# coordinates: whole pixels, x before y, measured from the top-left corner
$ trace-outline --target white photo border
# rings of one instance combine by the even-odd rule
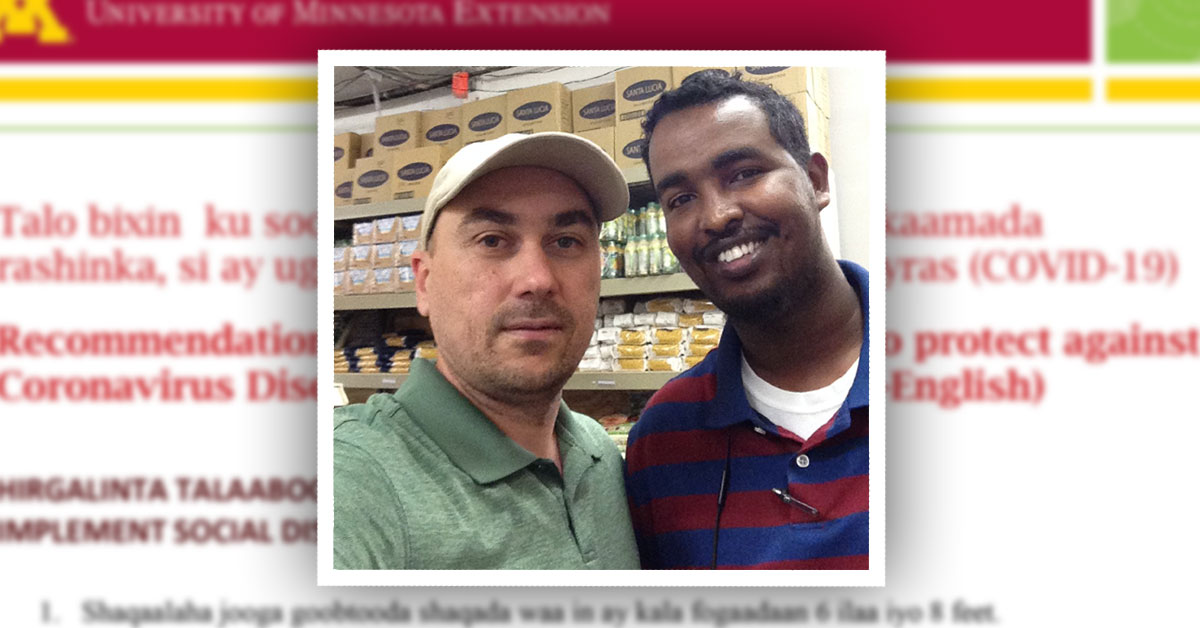
[[[319,487],[317,561],[318,586],[407,586],[411,587],[516,586],[569,587],[592,586],[617,587],[710,587],[885,586],[886,367],[885,362],[885,150],[886,144],[885,53],[878,51],[414,51],[321,50],[318,55],[318,269],[318,393],[317,454]],[[472,65],[545,67],[548,60],[559,66],[807,66],[852,69],[864,73],[868,102],[866,159],[869,170],[869,270],[874,276],[870,286],[870,396],[873,417],[869,433],[869,570],[787,571],[784,578],[779,571],[674,571],[668,579],[650,572],[631,571],[539,570],[532,571],[442,570],[333,570],[332,438],[335,392],[331,365],[333,361],[333,302],[331,274],[334,218],[332,161],[334,126],[334,67],[339,66],[468,66]]]

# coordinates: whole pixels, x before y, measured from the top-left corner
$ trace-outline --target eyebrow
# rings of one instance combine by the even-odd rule
[[[764,155],[761,151],[751,146],[746,146],[724,151],[712,159],[711,166],[712,170],[720,170],[728,167],[733,164],[743,160],[758,158]],[[680,184],[687,180],[687,176],[680,171],[666,176],[655,184],[655,190],[661,196],[662,192],[669,188]]]
[[[568,210],[555,215],[554,220],[554,226],[560,228],[582,223],[592,227],[597,224],[597,219],[592,213],[581,210]]]
[[[479,207],[471,210],[464,216],[460,223],[460,228],[473,223],[488,222],[507,226],[516,224],[516,217],[511,213],[484,207]]]
[[[465,215],[460,223],[460,228],[479,223],[492,223],[504,226],[512,226],[518,223],[517,217],[512,213],[490,208],[480,207],[470,211]],[[571,226],[577,224],[583,224],[594,227],[597,223],[595,217],[592,213],[581,210],[569,210],[556,214],[553,218],[553,225],[559,228]]]

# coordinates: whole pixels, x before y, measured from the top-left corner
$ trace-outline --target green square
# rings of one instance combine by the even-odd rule
[[[1200,3],[1195,0],[1107,0],[1107,61],[1116,63],[1125,62],[1131,63],[1192,62],[1200,60]]]

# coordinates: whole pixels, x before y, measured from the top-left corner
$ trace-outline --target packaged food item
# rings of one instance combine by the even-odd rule
[[[639,252],[637,246],[637,239],[636,236],[628,239],[625,245],[624,254],[625,277],[634,277],[639,276]]]
[[[651,341],[649,329],[640,326],[639,328],[621,329],[619,335],[619,342],[616,344],[633,345],[639,345],[650,344]]]
[[[672,357],[680,357],[684,352],[688,343],[675,343],[671,344],[656,344],[650,345],[651,348],[649,357],[657,358]]]
[[[647,274],[652,275],[658,275],[662,273],[662,239],[656,235],[646,237],[648,257],[647,270]]]
[[[704,359],[704,357],[692,356],[685,356],[683,359],[685,368],[691,368],[702,362]]]
[[[397,242],[398,251],[400,256],[411,256],[417,248],[420,242],[414,238],[409,240],[401,240]]]
[[[679,261],[667,243],[662,250],[663,255],[664,273],[669,274],[680,273],[682,270]]]
[[[620,341],[622,329],[616,327],[606,326],[596,331],[597,342],[600,344],[616,344]]]
[[[421,341],[414,350],[413,357],[416,358],[432,360],[436,360],[438,356],[438,351],[434,341]]]
[[[702,299],[685,299],[683,306],[683,311],[687,313],[700,313],[712,311],[716,311],[717,308],[711,301]]]
[[[638,276],[646,276],[650,275],[650,252],[649,243],[646,237],[643,235],[637,238],[636,242],[638,270]]]
[[[334,263],[334,271],[340,271],[347,270],[349,267],[349,248],[344,246],[336,246],[333,253]]]
[[[718,310],[716,311],[706,312],[702,313],[703,324],[710,326],[724,326],[726,322],[726,314]]]
[[[678,315],[678,326],[689,327],[704,324],[702,313],[682,313]]]
[[[653,329],[653,344],[678,344],[686,341],[684,328],[674,327],[661,327]]]
[[[712,344],[714,345],[718,343],[721,335],[721,328],[706,326],[697,326],[692,328],[691,335],[691,342],[698,344]]]
[[[659,298],[642,302],[638,302],[635,306],[635,312],[679,312],[683,311],[684,305],[684,300],[677,298]]]
[[[610,359],[596,358],[585,358],[579,363],[578,370],[584,372],[609,372],[613,371],[613,361]]]
[[[648,356],[648,345],[643,345],[639,344],[635,345],[619,344],[614,345],[616,357],[620,359],[625,358],[644,358]]]
[[[340,295],[344,294],[345,285],[345,279],[346,271],[334,271],[333,278],[333,285],[334,295]]]
[[[646,360],[638,358],[623,358],[615,360],[614,370],[620,372],[644,372],[646,369]]]
[[[396,245],[393,241],[392,243],[381,243],[373,245],[372,258],[372,266],[375,268],[381,268],[385,267],[390,268],[395,266],[396,249]]]
[[[613,316],[612,326],[624,328],[629,328],[634,326],[634,315],[629,313],[624,314],[617,314]]]
[[[397,361],[393,360],[386,372],[390,374],[405,374],[410,373],[411,361],[407,360],[401,361]]]
[[[398,234],[398,220],[396,216],[385,217],[377,218],[374,222],[375,227],[374,232],[374,242],[379,243],[392,243],[396,242]]]
[[[683,361],[678,357],[671,357],[669,358],[651,358],[646,361],[647,370],[652,371],[683,371]]]
[[[718,346],[716,344],[698,343],[692,343],[687,346],[683,355],[690,357],[695,357],[702,358]]]
[[[397,289],[395,267],[390,267],[373,268],[373,284],[371,288],[371,292],[376,293],[394,293]]]
[[[679,323],[680,315],[675,312],[655,312],[649,315],[654,319],[648,323],[659,327],[677,327],[681,324]]]
[[[410,214],[408,215],[402,215],[398,217],[400,224],[397,240],[416,239],[419,237],[419,230],[421,214]]]
[[[396,334],[394,332],[390,332],[383,335],[386,346],[400,348],[406,347],[407,337]]]
[[[602,315],[626,313],[626,305],[624,299],[614,298],[610,298],[608,299],[602,299],[599,304],[598,314]]]
[[[363,268],[359,269],[352,269],[347,271],[345,289],[345,293],[354,295],[359,294],[367,294],[370,290],[370,279],[369,277],[370,269]]]
[[[374,244],[374,232],[375,224],[372,219],[371,221],[361,222],[354,223],[352,229],[352,244],[357,245]]]
[[[649,326],[654,324],[656,315],[655,313],[645,312],[647,313],[641,313],[633,314],[633,325],[642,326]]]
[[[352,246],[350,250],[349,269],[368,269],[372,267],[372,261],[373,245],[370,244]]]

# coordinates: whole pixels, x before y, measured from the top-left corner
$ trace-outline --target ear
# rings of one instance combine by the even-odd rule
[[[815,199],[817,203],[818,209],[822,209],[828,205],[830,200],[830,195],[828,173],[828,164],[825,158],[822,154],[814,152],[810,156],[807,167],[808,176],[813,187]]]
[[[429,305],[428,300],[427,287],[430,271],[430,252],[423,249],[417,249],[413,254],[411,263],[413,271],[416,291],[417,310],[423,316],[428,317],[429,313]]]

